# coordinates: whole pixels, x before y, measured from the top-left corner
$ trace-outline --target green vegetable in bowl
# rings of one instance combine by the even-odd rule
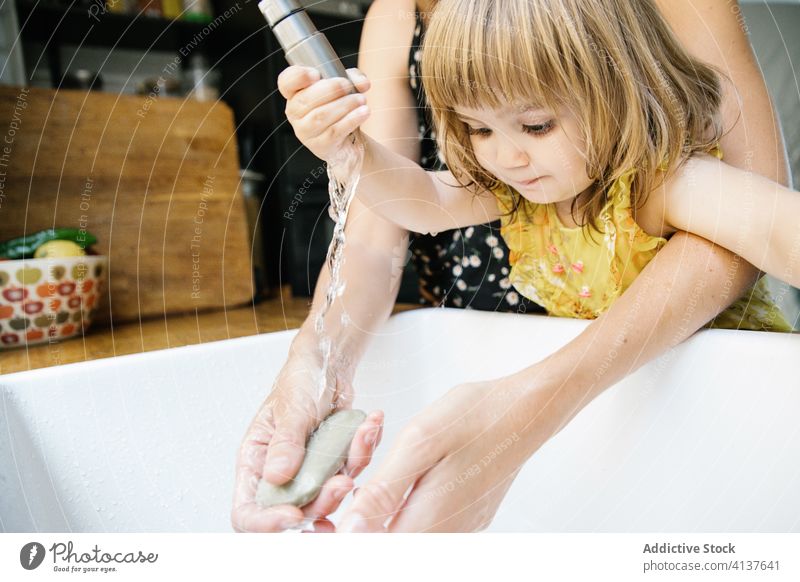
[[[0,243],[0,256],[12,260],[32,257],[37,249],[45,243],[55,240],[73,241],[82,249],[98,242],[96,237],[87,231],[73,228],[57,228],[44,230]]]

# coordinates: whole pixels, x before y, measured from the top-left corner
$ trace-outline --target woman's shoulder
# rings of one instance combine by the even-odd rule
[[[371,18],[379,18],[387,23],[391,21],[396,25],[399,21],[406,20],[415,21],[418,8],[417,4],[415,0],[373,0],[367,12],[366,16],[367,22]]]
[[[385,77],[395,83],[407,83],[408,57],[416,24],[415,2],[411,0],[375,0],[368,10],[364,23],[359,48],[359,68],[368,75],[373,82]]]
[[[374,55],[380,60],[385,62],[387,58],[391,61],[396,54],[398,62],[405,66],[416,26],[416,5],[414,0],[375,0],[369,8],[365,18],[359,51],[361,59],[378,50],[379,54]],[[391,68],[391,62],[387,63]]]

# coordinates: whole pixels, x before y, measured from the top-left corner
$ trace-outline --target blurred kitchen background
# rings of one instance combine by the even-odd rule
[[[0,7],[0,52],[3,56],[2,84],[55,89],[74,89],[112,94],[186,98],[203,101],[221,100],[232,110],[240,176],[239,189],[244,200],[251,240],[256,299],[274,296],[280,285],[289,286],[294,296],[310,296],[332,234],[332,223],[327,214],[327,183],[319,162],[296,141],[283,115],[283,101],[276,90],[276,75],[285,65],[285,59],[256,6],[256,0],[47,0],[2,0]],[[795,186],[800,184],[800,92],[797,74],[800,64],[800,0],[781,2],[747,1],[740,3],[757,55],[779,111],[791,159]],[[327,35],[347,67],[355,66],[362,22],[370,0],[304,0],[317,26]],[[417,303],[416,277],[408,264],[399,301]],[[794,290],[782,296],[791,311],[796,309],[797,296]],[[302,202],[295,203],[302,188]]]

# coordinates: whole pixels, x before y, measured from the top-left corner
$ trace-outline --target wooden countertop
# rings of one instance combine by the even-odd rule
[[[286,286],[279,297],[232,309],[182,314],[147,320],[137,323],[125,323],[110,327],[92,328],[83,338],[79,337],[50,344],[0,351],[0,374],[5,374],[70,363],[79,362],[240,337],[299,328],[307,315],[310,304],[310,297],[292,297]],[[412,304],[396,304],[394,313],[420,307]]]

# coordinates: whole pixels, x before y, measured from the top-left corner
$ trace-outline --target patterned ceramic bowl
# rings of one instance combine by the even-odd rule
[[[105,284],[107,268],[107,255],[88,255],[76,257],[25,259],[0,261],[0,349],[5,349],[50,342],[85,333],[97,309]]]

